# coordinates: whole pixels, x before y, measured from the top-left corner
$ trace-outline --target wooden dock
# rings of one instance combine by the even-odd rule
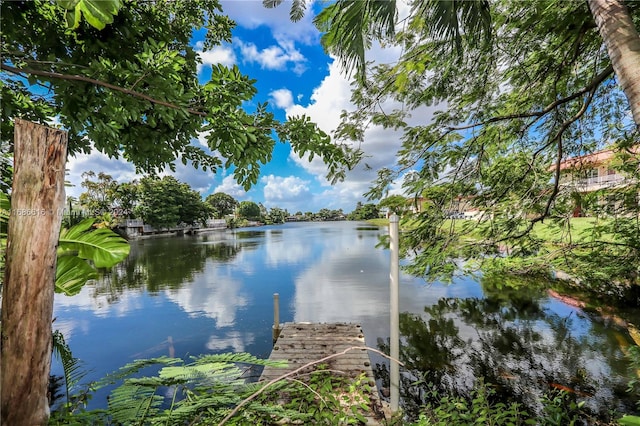
[[[368,411],[361,414],[367,419],[366,425],[379,425],[383,424],[385,417],[383,406],[379,396],[372,370],[369,356],[365,346],[364,335],[360,325],[345,323],[284,323],[282,327],[269,359],[275,361],[287,361],[287,367],[279,368],[266,366],[260,378],[261,381],[271,381],[315,361],[330,357],[320,363],[336,377],[355,379],[364,373],[370,388],[368,396],[370,400]],[[294,378],[308,377],[309,373],[317,369],[315,364],[295,372]]]

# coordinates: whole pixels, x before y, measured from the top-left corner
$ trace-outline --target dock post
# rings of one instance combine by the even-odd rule
[[[272,329],[272,333],[273,343],[275,344],[276,341],[279,336],[280,332],[279,308],[279,295],[278,293],[274,293],[273,297],[274,307],[274,321]]]
[[[397,412],[399,408],[399,305],[399,217],[394,213],[389,220],[390,252],[390,351],[390,408],[393,413]]]

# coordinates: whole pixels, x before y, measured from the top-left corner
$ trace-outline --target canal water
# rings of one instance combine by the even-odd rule
[[[55,295],[54,329],[59,329],[87,373],[83,381],[96,380],[136,359],[166,355],[185,358],[205,353],[246,352],[266,359],[272,347],[273,293],[280,293],[280,322],[354,322],[363,325],[367,346],[384,350],[389,336],[389,251],[375,247],[388,230],[356,222],[311,222],[221,231],[195,236],[152,238],[132,242],[130,257],[73,297]],[[400,293],[402,356],[408,367],[407,384],[419,379],[439,382],[439,388],[469,389],[478,377],[498,385],[501,392],[517,395],[529,407],[546,391],[565,388],[597,412],[614,409],[631,413],[633,405],[624,390],[631,376],[625,354],[633,343],[620,318],[584,309],[536,285],[511,280],[458,278],[452,284],[426,283],[419,278],[401,274]],[[385,387],[387,370],[382,358],[374,358],[380,386]],[[90,409],[105,406],[107,390],[102,390],[90,402]],[[403,391],[407,404],[416,403],[416,389]],[[62,375],[61,365],[54,360],[51,374]]]

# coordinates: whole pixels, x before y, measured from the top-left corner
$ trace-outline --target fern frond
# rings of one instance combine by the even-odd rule
[[[156,416],[159,412],[159,408],[164,400],[162,396],[156,395],[157,388],[141,386],[126,381],[123,385],[115,389],[112,393],[109,399],[109,411],[115,423],[128,425],[133,424],[146,424],[145,419]]]
[[[162,368],[159,373],[159,377],[164,380],[180,382],[196,381],[204,383],[211,382],[223,382],[228,384],[240,378],[242,371],[233,364],[223,363],[215,362],[217,363],[208,363],[166,367]]]
[[[280,367],[286,367],[287,365],[286,361],[276,361],[258,358],[248,353],[223,353],[221,354],[214,354],[197,357],[192,358],[196,364],[217,362],[222,363],[234,363]]]
[[[263,0],[263,6],[266,8],[274,8],[281,4],[284,1],[282,0]]]
[[[83,369],[81,360],[73,356],[71,349],[65,341],[63,334],[59,330],[55,330],[52,335],[52,344],[54,356],[57,356],[62,365],[65,383],[66,399],[67,405],[71,405],[71,395],[74,388],[86,375],[87,371]]]
[[[94,384],[93,389],[96,390],[106,386],[114,384],[138,372],[144,368],[155,365],[171,365],[183,362],[181,359],[163,356],[154,358],[137,360],[127,364],[115,372],[109,374]]]

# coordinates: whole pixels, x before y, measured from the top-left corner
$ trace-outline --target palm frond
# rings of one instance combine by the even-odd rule
[[[395,31],[396,7],[395,0],[339,0],[322,10],[314,20],[317,27],[324,34],[321,39],[324,48],[330,53],[336,55],[340,60],[343,68],[349,76],[355,72],[359,79],[365,77],[365,51],[370,48],[373,39],[381,40],[388,37],[392,37]]]
[[[283,1],[284,0],[263,0],[263,6],[266,8],[274,8],[280,5]]]
[[[423,35],[428,38],[446,41],[444,46],[459,56],[463,55],[463,41],[475,47],[479,42],[488,42],[491,38],[491,22],[490,7],[487,0],[426,0],[414,3],[412,12],[413,20],[418,19],[424,22],[425,33]]]
[[[297,22],[303,18],[306,10],[306,0],[293,0],[290,11],[290,20],[293,22]]]

